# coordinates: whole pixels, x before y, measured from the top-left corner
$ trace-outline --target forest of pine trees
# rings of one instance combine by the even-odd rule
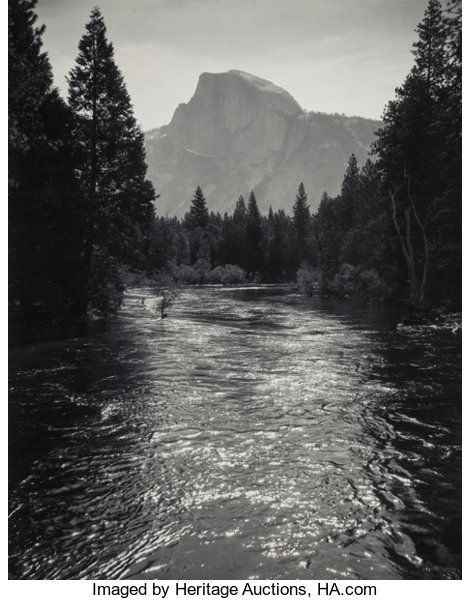
[[[99,9],[94,9],[80,43],[76,63],[70,74],[68,103],[63,101],[54,87],[48,57],[42,50],[43,27],[36,27],[35,0],[9,0],[9,272],[9,299],[12,330],[28,330],[85,317],[90,309],[110,313],[119,307],[124,288],[124,276],[127,269],[145,269],[150,251],[154,226],[154,190],[147,178],[142,134],[133,116],[132,107],[122,76],[115,63],[113,47],[106,37],[106,27]]]
[[[114,312],[120,305],[127,271],[141,272],[150,278],[163,272],[183,283],[295,282],[305,291],[407,302],[416,308],[443,305],[454,308],[460,304],[461,269],[461,1],[451,0],[444,10],[438,0],[430,0],[413,48],[414,66],[386,108],[369,160],[360,168],[353,154],[349,161],[339,195],[330,198],[326,190],[316,211],[311,215],[307,191],[301,181],[290,202],[292,215],[280,210],[261,215],[254,192],[234,200],[233,214],[210,213],[203,191],[198,185],[184,219],[160,217],[154,213],[155,193],[147,177],[142,133],[134,118],[131,103],[99,10],[94,8],[79,45],[76,62],[69,75],[68,102],[62,100],[53,84],[50,63],[42,48],[43,28],[36,27],[35,0],[9,0],[9,156],[10,316],[13,329],[29,329],[86,317],[88,311]]]

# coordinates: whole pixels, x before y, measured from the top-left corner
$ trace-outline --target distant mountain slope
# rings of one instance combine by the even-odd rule
[[[201,186],[207,199],[210,211],[231,212],[239,195],[254,190],[261,210],[265,212],[269,207],[291,209],[299,183],[304,182],[312,209],[316,207],[324,189],[330,194],[338,193],[349,157],[354,152],[360,164],[364,162],[379,122],[367,119],[311,112],[307,114],[288,92],[268,81],[246,73],[234,70],[216,74],[204,73],[200,76],[195,93],[189,102],[178,106],[169,125],[147,132],[146,137],[148,175],[161,195],[157,205],[158,214],[183,215],[188,208],[193,192],[197,185]]]

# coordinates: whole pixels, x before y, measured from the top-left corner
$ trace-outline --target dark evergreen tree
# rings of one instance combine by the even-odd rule
[[[272,227],[274,224],[274,212],[272,208],[272,206],[270,206],[268,211],[268,215],[267,219],[269,227]]]
[[[301,183],[298,189],[295,203],[293,209],[293,217],[296,234],[296,254],[298,266],[305,260],[311,257],[311,242],[310,238],[311,234],[311,219],[310,210],[307,201],[307,197],[303,183]]]
[[[84,314],[86,307],[81,291],[83,287],[82,266],[83,213],[82,194],[74,173],[80,159],[72,134],[72,115],[52,85],[51,70],[47,55],[42,50],[42,35],[45,27],[36,27],[35,0],[9,0],[9,191],[9,254],[10,272],[9,285],[10,313],[13,333],[19,328],[30,329],[36,326],[71,319]]]
[[[176,264],[180,265],[184,264],[185,265],[189,264],[190,258],[190,247],[189,238],[187,234],[184,230],[179,230],[176,235],[176,243],[177,251]]]
[[[263,253],[263,234],[261,222],[261,217],[253,190],[250,194],[247,211],[246,223],[247,249],[247,268],[249,273],[253,274],[260,273],[263,267],[264,260]]]
[[[442,178],[446,183],[439,206],[439,220],[436,229],[436,247],[433,270],[430,285],[432,294],[441,298],[443,289],[448,299],[458,307],[461,301],[461,284],[462,194],[462,4],[460,0],[451,0],[447,6],[447,15],[445,22],[448,35],[446,53],[445,84],[441,91],[440,116],[439,123],[442,157],[440,165],[442,172]]]
[[[148,258],[147,269],[148,274],[151,275],[157,271],[162,270],[166,270],[171,271],[172,267],[178,260],[178,243],[176,239],[178,232],[182,229],[177,220],[163,217],[156,217],[153,227],[153,234],[151,239],[150,254]]]
[[[220,263],[222,226],[223,222],[219,213],[216,214],[210,213],[214,216],[210,220],[205,234],[210,248],[210,262],[212,267],[217,267]]]
[[[391,290],[400,278],[396,268],[397,258],[397,251],[393,226],[390,219],[388,207],[385,207],[382,198],[382,191],[381,172],[377,165],[369,159],[362,168],[359,175],[359,181],[354,202],[355,209],[354,226],[348,230],[343,239],[340,261],[364,270],[373,270],[382,277]]]
[[[224,215],[221,231],[220,258],[221,264],[234,264],[232,258],[233,252],[232,245],[233,247],[232,238],[233,220],[226,212]]]
[[[436,125],[440,109],[439,98],[445,70],[446,32],[441,8],[438,0],[430,0],[423,22],[418,26],[419,40],[414,45],[415,64],[402,87],[397,89],[395,99],[388,104],[383,117],[384,125],[378,132],[378,140],[375,146],[375,151],[379,156],[379,162],[384,173],[385,185],[391,188],[397,188],[402,182],[404,173],[412,178],[412,192],[420,208],[429,203],[435,183],[441,188],[441,182],[437,181],[441,172],[438,148],[440,147]]]
[[[85,149],[81,178],[87,192],[88,204],[87,210],[88,228],[86,251],[86,261],[89,272],[91,304],[103,309],[115,308],[119,301],[108,297],[104,291],[114,287],[118,297],[122,289],[119,274],[120,265],[136,269],[141,268],[145,262],[144,254],[152,228],[155,195],[152,184],[146,178],[146,167],[142,133],[135,120],[130,100],[122,75],[115,63],[113,45],[107,40],[105,23],[99,9],[95,7],[79,45],[79,52],[76,63],[69,76],[69,103],[76,117],[76,135]]]
[[[350,158],[342,184],[341,189],[341,202],[343,209],[343,228],[346,231],[354,225],[356,208],[355,203],[358,201],[360,184],[359,170],[356,157],[353,153]]]
[[[243,196],[240,196],[237,202],[233,215],[231,233],[231,238],[232,256],[230,261],[230,264],[240,265],[242,269],[248,269],[247,260],[247,211],[245,201]]]
[[[319,259],[319,265],[322,277],[322,285],[327,286],[339,269],[340,265],[340,255],[344,236],[343,219],[344,215],[342,210],[340,198],[332,198],[325,192],[322,197],[317,213],[314,220],[314,227]]]
[[[291,279],[293,275],[291,270],[289,249],[290,250],[288,237],[289,233],[289,220],[283,210],[273,214],[270,208],[268,220],[271,228],[268,249],[268,257],[267,274],[270,281],[287,281]]]
[[[191,205],[187,220],[187,224],[188,228],[193,229],[199,228],[204,229],[206,228],[209,222],[209,215],[204,195],[200,186],[197,186],[192,201],[192,205]]]
[[[241,195],[237,201],[233,216],[233,220],[236,225],[242,227],[246,227],[246,218],[247,212],[244,197]]]
[[[449,28],[438,0],[430,0],[422,22],[417,26],[418,40],[414,45],[415,63],[403,86],[397,89],[396,98],[389,103],[384,114],[384,126],[379,130],[375,151],[378,155],[384,183],[384,192],[392,197],[395,226],[403,251],[413,302],[423,303],[425,295],[444,298],[449,292],[455,299],[458,294],[460,275],[459,240],[460,222],[460,150],[459,134],[453,134],[459,129],[460,97],[458,69],[448,68],[452,63],[450,56],[453,38],[449,39]],[[411,284],[418,277],[420,290],[414,290],[417,284]],[[412,247],[412,261],[408,255],[407,247]],[[441,285],[444,280],[448,286]]]

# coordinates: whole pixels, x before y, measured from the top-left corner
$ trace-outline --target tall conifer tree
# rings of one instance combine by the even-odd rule
[[[243,227],[246,225],[246,215],[247,211],[244,197],[241,195],[238,199],[236,205],[233,216],[233,219],[236,224]]]
[[[79,290],[83,288],[81,262],[83,225],[81,216],[83,212],[80,189],[75,174],[79,159],[72,135],[72,115],[52,84],[52,76],[48,57],[42,50],[42,35],[45,27],[36,27],[35,0],[9,0],[9,189],[10,313],[14,327],[28,328],[81,316],[86,308]]]
[[[344,213],[343,227],[345,231],[354,225],[356,206],[358,200],[360,185],[360,181],[359,170],[356,157],[353,153],[349,160],[341,188],[341,202]]]
[[[198,228],[205,229],[208,225],[209,219],[209,215],[205,198],[201,187],[198,185],[193,196],[192,203],[189,211],[188,220],[189,227],[194,229]]]
[[[261,221],[261,217],[254,192],[251,191],[248,203],[247,214],[247,224],[246,228],[247,242],[247,268],[250,273],[254,274],[260,272],[263,266],[263,247],[262,243],[263,239],[263,233]]]
[[[297,262],[299,266],[303,260],[307,259],[308,255],[308,246],[311,229],[311,219],[310,210],[307,201],[307,194],[306,194],[303,182],[301,182],[299,186],[293,209],[293,215],[296,234],[296,254]]]
[[[408,208],[414,217],[408,244],[412,244],[415,267],[423,273],[429,260],[429,271],[424,292],[429,292],[436,297],[449,294],[457,297],[460,278],[459,240],[460,216],[460,133],[454,134],[460,127],[460,110],[459,69],[454,69],[452,55],[453,39],[458,39],[459,24],[455,28],[456,37],[449,35],[449,27],[438,0],[430,0],[423,19],[417,28],[418,39],[414,46],[415,63],[404,83],[396,92],[396,98],[389,103],[383,117],[384,125],[378,132],[378,139],[374,148],[378,156],[386,194],[393,192],[398,226],[406,220]],[[425,222],[426,226],[425,237],[422,226]],[[405,255],[405,262],[409,272],[408,261]]]
[[[241,195],[237,200],[235,209],[233,215],[231,233],[233,254],[232,259],[233,264],[237,264],[246,270],[247,266],[247,211],[244,197]]]
[[[415,64],[402,86],[396,89],[396,98],[388,103],[383,116],[383,126],[378,132],[378,139],[374,147],[375,152],[379,155],[379,162],[385,175],[385,184],[392,189],[398,187],[403,180],[404,173],[411,177],[411,189],[418,207],[426,208],[430,201],[442,188],[443,183],[440,176],[442,169],[440,148],[442,144],[441,133],[437,126],[442,108],[441,95],[445,75],[447,34],[441,6],[438,0],[430,0],[422,22],[417,26],[418,40],[414,45]]]
[[[76,134],[85,149],[81,178],[88,195],[88,229],[86,259],[90,274],[90,301],[102,308],[115,308],[120,299],[111,301],[102,295],[101,290],[115,286],[116,292],[122,288],[119,277],[119,265],[135,268],[142,267],[153,220],[153,203],[155,196],[152,184],[146,178],[146,170],[143,135],[134,118],[130,99],[122,75],[115,63],[113,45],[107,40],[105,23],[99,9],[94,8],[84,34],[80,41],[78,57],[69,77],[69,103],[76,116]]]
[[[271,281],[284,281],[292,274],[288,272],[290,268],[289,244],[287,240],[289,220],[283,211],[272,213],[271,222],[271,234],[268,245],[268,254],[269,256],[267,268],[268,274]]]

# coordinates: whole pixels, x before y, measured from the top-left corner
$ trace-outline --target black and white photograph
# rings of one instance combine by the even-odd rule
[[[303,596],[294,580],[462,580],[462,0],[8,0],[8,153],[8,580],[152,580],[249,581],[250,596]],[[355,595],[369,595],[359,582]]]

